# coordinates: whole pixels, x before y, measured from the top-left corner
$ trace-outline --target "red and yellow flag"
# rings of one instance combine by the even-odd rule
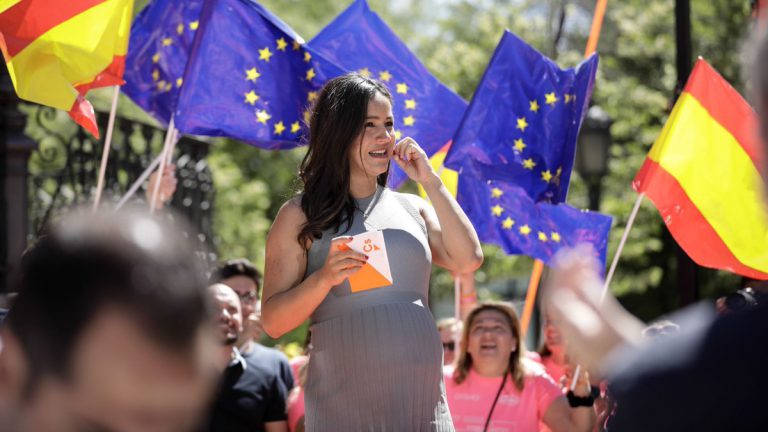
[[[703,266],[726,270],[755,279],[768,279],[768,216],[764,202],[763,180],[759,171],[760,147],[756,114],[744,99],[704,60],[699,59],[661,134],[651,149],[633,184],[635,190],[648,196],[656,206],[674,238],[694,261]]]
[[[83,96],[90,88],[121,84],[132,16],[133,0],[21,0],[0,9],[0,45],[17,94],[20,98],[67,111],[75,121],[98,137],[98,130],[92,106]]]

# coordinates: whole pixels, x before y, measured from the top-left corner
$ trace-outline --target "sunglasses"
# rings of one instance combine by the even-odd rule
[[[443,342],[442,345],[444,350],[449,351],[454,351],[455,349],[455,342]]]

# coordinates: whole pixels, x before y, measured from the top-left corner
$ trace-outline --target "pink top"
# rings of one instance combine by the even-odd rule
[[[292,432],[296,431],[299,419],[305,415],[304,392],[303,388],[297,385],[290,393],[287,399],[287,414],[289,431]]]
[[[540,422],[552,402],[559,397],[563,397],[560,387],[539,367],[532,367],[524,380],[524,388],[522,393],[517,390],[509,377],[495,407],[489,427],[493,432],[519,432],[538,431]],[[486,378],[471,370],[466,379],[460,384],[456,384],[452,376],[445,376],[445,383],[448,402],[456,432],[478,432],[482,431],[495,396],[501,383],[502,377]]]
[[[546,371],[553,379],[557,384],[561,384],[562,377],[565,377],[566,371],[565,365],[559,365],[553,361],[552,356],[549,356],[542,358],[541,363],[544,367]]]

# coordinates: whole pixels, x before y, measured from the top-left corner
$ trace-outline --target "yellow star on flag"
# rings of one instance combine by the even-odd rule
[[[177,78],[176,83],[177,88],[180,88],[182,86],[183,82],[183,78]]]
[[[251,92],[245,93],[245,103],[248,103],[252,105],[255,105],[256,101],[260,99],[260,97],[256,94],[254,90],[249,91]]]
[[[405,108],[408,109],[415,109],[416,107],[416,103],[415,99],[409,99],[405,101]]]
[[[256,113],[257,118],[257,122],[261,123],[265,125],[266,125],[268,120],[271,119],[271,115],[270,115],[264,110],[257,110]]]
[[[315,72],[313,68],[310,68],[306,73],[306,78],[309,82],[310,81],[316,76]]]
[[[391,73],[385,70],[379,73],[379,80],[385,82],[389,82],[392,77]]]
[[[540,108],[539,104],[537,100],[533,100],[529,102],[530,111],[537,113]]]
[[[317,99],[318,96],[316,91],[309,91],[307,95],[307,98],[308,102],[311,102]]]
[[[164,80],[160,80],[156,85],[158,91],[162,91],[165,86],[165,82]]]
[[[501,215],[503,212],[503,208],[499,205],[497,203],[497,205],[491,208],[491,210],[494,216],[501,216]]]
[[[553,241],[557,243],[558,243],[561,241],[561,237],[559,233],[555,232],[552,232],[550,236]]]
[[[160,59],[161,58],[159,53],[156,53],[156,54],[152,56],[152,62],[154,63],[158,63]]]
[[[167,92],[171,91],[173,87],[173,84],[170,82],[166,82],[165,85],[164,91]]]
[[[543,181],[549,183],[553,177],[551,172],[548,170],[544,170],[546,171],[542,171],[541,176]]]
[[[402,137],[402,135],[401,131],[397,130],[394,131],[395,139],[399,141]]]
[[[562,167],[558,167],[558,170],[557,168],[555,176],[558,177],[561,175],[562,171]]]
[[[171,38],[167,37],[162,39],[162,46],[170,46],[173,42],[173,40]]]
[[[527,236],[531,232],[531,228],[526,224],[522,226],[519,229],[520,234]]]
[[[493,189],[492,187],[491,194],[492,198],[498,198],[502,196],[503,195],[503,191],[501,189],[494,187]]]
[[[536,165],[532,158],[527,158],[529,159],[525,159],[522,163],[524,168],[532,170]]]
[[[291,133],[297,133],[300,129],[300,123],[297,121],[291,124]]]
[[[184,28],[185,28],[184,24],[179,24],[176,29],[178,35],[179,33],[179,35],[183,34]]]
[[[245,71],[246,73],[246,80],[248,80],[254,82],[260,77],[260,74],[256,68],[257,67],[254,67],[250,69]]]
[[[528,125],[527,121],[525,117],[519,117],[521,118],[517,118],[517,124],[516,128],[521,130],[523,133],[528,126]]]
[[[294,51],[296,51],[300,49],[301,45],[299,42],[294,40],[292,43],[292,47]]]
[[[197,21],[192,21],[189,25],[190,30],[197,30],[199,26],[199,21],[195,20]]]
[[[415,120],[413,116],[408,116],[403,119],[404,126],[413,126],[415,122]]]
[[[407,84],[403,83],[398,83],[396,86],[396,92],[399,94],[407,94],[408,90],[408,88]]]
[[[310,53],[305,51],[304,56],[304,60],[305,62],[309,62],[310,61],[312,57]]]
[[[358,69],[358,73],[362,76],[366,78],[370,78],[372,74],[370,70],[366,67],[359,70]]]
[[[160,76],[159,70],[155,69],[154,71],[153,69],[152,76],[153,80],[155,81],[159,80],[159,74]]]
[[[520,139],[516,139],[514,142],[514,147],[517,151],[522,152],[527,146],[523,141],[521,137]]]
[[[545,99],[546,104],[551,105],[553,105],[559,100],[554,92],[552,92],[550,93],[545,94]]]
[[[274,135],[281,135],[286,128],[285,127],[282,121],[280,121],[274,125]]]
[[[303,114],[303,116],[305,123],[309,123],[312,113],[310,110],[305,110]]]
[[[274,55],[273,54],[268,47],[265,47],[265,48],[258,50],[259,54],[259,60],[263,60],[269,63],[270,57]]]
[[[564,96],[564,103],[568,104],[569,103],[571,102],[572,97],[571,95],[566,93]]]
[[[277,46],[277,50],[283,51],[283,53],[286,49],[287,45],[287,43],[284,38],[280,37],[282,38],[276,40]]]
[[[515,223],[510,217],[508,217],[503,221],[502,225],[504,229],[511,229]]]
[[[549,241],[545,233],[540,231],[538,233],[538,239],[543,242]]]

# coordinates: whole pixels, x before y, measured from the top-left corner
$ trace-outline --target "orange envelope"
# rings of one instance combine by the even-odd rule
[[[362,266],[358,272],[348,278],[352,292],[358,292],[392,285],[393,281],[390,269],[383,232],[379,230],[360,234],[353,237],[352,241],[342,246],[345,249],[349,248],[355,251],[368,255],[368,262]]]

